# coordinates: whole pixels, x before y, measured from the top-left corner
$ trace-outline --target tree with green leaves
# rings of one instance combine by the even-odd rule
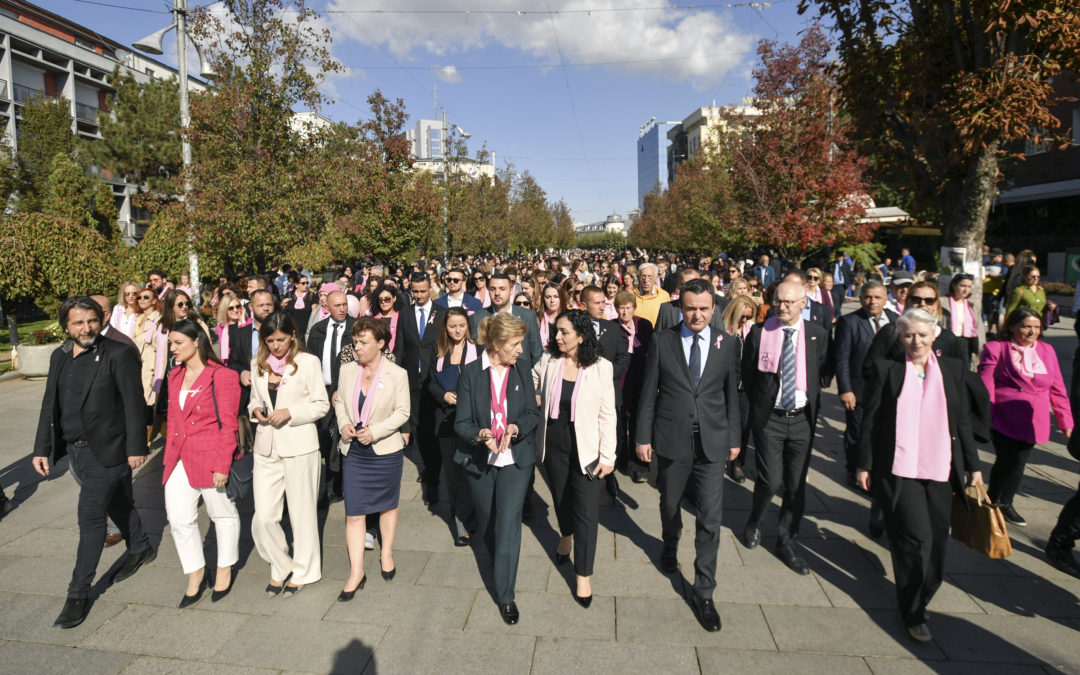
[[[76,141],[72,131],[72,124],[69,101],[42,97],[33,97],[22,107],[22,119],[19,125],[19,134],[17,151],[15,156],[18,174],[18,195],[17,210],[24,213],[41,212],[46,199],[47,186],[54,169],[54,161],[60,155],[78,163],[80,158],[77,152]]]

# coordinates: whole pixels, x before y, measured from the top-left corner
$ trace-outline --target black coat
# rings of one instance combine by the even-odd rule
[[[147,455],[145,407],[141,381],[141,366],[136,352],[121,343],[99,336],[84,358],[92,358],[89,381],[86,386],[81,409],[84,437],[97,460],[104,466],[109,467],[125,463],[128,457]],[[53,466],[66,454],[66,442],[62,436],[59,385],[58,379],[63,360],[72,358],[73,342],[69,340],[52,352],[33,451],[35,457],[52,457]]]
[[[600,329],[598,339],[601,349],[601,355],[613,365],[613,381],[615,389],[615,406],[620,409],[623,404],[623,393],[620,384],[621,377],[629,368],[631,359],[626,339],[622,329],[616,321],[602,319],[599,321]]]
[[[876,336],[867,311],[862,308],[842,317],[837,321],[835,337],[831,345],[833,370],[836,377],[838,393],[854,393],[857,400],[861,400],[863,393],[863,376],[862,369],[864,361]],[[889,321],[880,328],[895,323],[899,316],[887,308],[883,312]]]
[[[676,299],[662,304],[659,309],[655,327],[655,331],[661,331],[680,324],[682,320],[680,299]],[[714,312],[709,326],[713,332],[725,330],[722,315],[730,300],[714,293]]]
[[[309,336],[307,350],[321,360],[328,336],[329,316],[313,325]],[[352,343],[352,329],[356,320],[346,315],[344,322],[344,329],[339,341],[339,350]],[[330,364],[331,376],[331,392],[337,390],[340,371],[340,358],[334,358]]]
[[[775,403],[780,387],[780,378],[778,373],[761,372],[758,368],[761,338],[764,327],[764,323],[752,327],[743,348],[741,376],[744,389],[747,393],[751,408],[749,424],[756,432],[762,430],[775,407]],[[807,403],[805,410],[811,429],[814,427],[819,407],[821,375],[826,366],[828,345],[826,330],[818,323],[803,320],[802,328],[806,333],[806,361]]]
[[[488,368],[482,368],[482,357],[462,367],[457,393],[458,397],[454,430],[462,441],[455,453],[454,461],[464,467],[467,472],[478,474],[486,466],[489,452],[485,445],[477,444],[475,440],[481,429],[491,429],[491,383]],[[511,446],[515,465],[521,468],[528,468],[535,465],[537,456],[534,440],[534,432],[541,419],[531,372],[522,367],[519,360],[507,373],[507,424],[517,424],[519,432],[516,438],[512,439]]]
[[[636,413],[638,402],[640,398],[641,382],[644,375],[648,352],[654,332],[652,325],[648,320],[640,317],[633,317],[636,327],[636,335],[639,345],[630,356],[629,366],[622,384],[621,391],[624,409]],[[623,339],[629,348],[630,334],[620,326]]]
[[[416,322],[415,305],[407,306],[399,316],[398,330],[399,334],[396,347],[400,345],[398,365],[406,369],[409,376],[410,387],[414,395],[420,391],[423,374],[421,370],[422,357],[425,351],[436,348],[444,316],[448,310],[432,301],[430,314],[426,317],[425,333],[421,340]]]

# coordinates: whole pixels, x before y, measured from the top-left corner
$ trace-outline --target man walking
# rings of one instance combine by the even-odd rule
[[[49,476],[51,467],[66,454],[70,457],[70,468],[80,485],[77,513],[80,533],[75,566],[63,609],[53,626],[70,629],[82,623],[88,611],[88,596],[106,537],[106,515],[119,527],[128,550],[112,581],[121,582],[157,556],[144,531],[132,498],[132,472],[146,460],[144,408],[139,362],[135,351],[100,335],[103,316],[102,308],[89,297],[78,296],[66,300],[60,308],[59,323],[70,339],[52,353],[34,446],[33,467],[41,476]]]
[[[309,351],[320,359],[323,379],[328,397],[332,400],[338,388],[338,379],[340,371],[340,354],[343,347],[352,343],[351,332],[355,320],[348,316],[348,305],[346,293],[334,290],[327,297],[326,305],[330,315],[312,327],[308,343]],[[334,406],[330,406],[329,412],[317,423],[321,454],[326,468],[324,497],[328,504],[342,499],[340,454],[337,450],[338,428]]]

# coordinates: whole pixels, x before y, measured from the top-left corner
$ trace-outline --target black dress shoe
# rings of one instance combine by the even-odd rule
[[[635,470],[631,472],[631,479],[633,483],[638,484],[645,483],[647,480],[647,475],[641,471]]]
[[[582,607],[588,609],[591,605],[593,595],[585,596],[579,596],[576,592],[573,592],[573,596],[576,602]]]
[[[760,544],[761,538],[761,529],[757,525],[747,524],[744,530],[743,537],[743,543],[747,549],[754,549]]]
[[[468,547],[471,543],[471,537],[468,535],[463,535],[455,538],[454,545],[457,547]]]
[[[519,622],[520,614],[516,605],[516,603],[512,602],[508,604],[500,604],[499,609],[501,617],[506,624],[511,625],[515,625]]]
[[[720,617],[715,607],[713,600],[704,598],[694,595],[692,599],[692,605],[696,616],[704,629],[710,632],[715,632],[720,631],[722,626]]]
[[[797,553],[794,547],[791,543],[784,545],[778,544],[774,553],[792,570],[801,575],[810,575],[810,569],[807,563]]]
[[[65,629],[74,628],[82,623],[86,617],[88,612],[88,601],[84,598],[67,598],[63,609],[52,626]]]
[[[729,464],[729,474],[734,483],[741,484],[745,483],[746,479],[745,473],[742,467],[736,464]]]
[[[570,562],[570,554],[565,554],[555,553],[555,560],[557,565],[561,565],[566,564]]]
[[[366,574],[358,584],[357,587],[350,591],[343,590],[339,593],[338,600],[340,602],[347,602],[352,600],[358,590],[362,590],[366,583]]]
[[[1011,504],[999,505],[999,507],[1001,512],[1008,523],[1021,527],[1026,527],[1028,523],[1016,510]]]
[[[1048,560],[1056,569],[1076,577],[1080,578],[1080,563],[1078,563],[1071,549],[1061,547],[1052,540],[1047,544],[1045,550]]]
[[[156,549],[149,547],[143,551],[134,554],[129,551],[126,555],[124,562],[113,577],[113,583],[117,583],[133,575],[143,565],[153,561],[156,557]]]
[[[231,583],[230,586],[223,590],[219,591],[215,589],[211,593],[211,602],[215,603],[219,601],[228,595],[232,588]]]
[[[675,574],[678,570],[677,549],[665,549],[661,555],[660,564],[661,570],[666,574]]]

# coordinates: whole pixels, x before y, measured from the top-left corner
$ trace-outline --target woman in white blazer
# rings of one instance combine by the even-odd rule
[[[557,564],[569,562],[572,543],[576,583],[574,598],[583,607],[589,607],[592,599],[591,578],[598,534],[599,509],[603,480],[613,470],[616,456],[616,415],[612,364],[600,356],[601,350],[591,318],[582,309],[562,312],[555,322],[555,338],[534,370],[534,380],[544,420],[537,428],[537,447],[549,477],[561,538],[556,554]]]
[[[270,580],[265,592],[271,597],[283,592],[289,598],[306,585],[321,579],[321,553],[316,508],[321,459],[316,424],[330,409],[319,359],[303,350],[293,320],[286,312],[275,312],[261,323],[258,354],[252,365],[253,376],[248,410],[253,422],[257,423],[254,442],[253,490],[255,509],[251,526],[253,539],[259,555],[271,565]],[[283,504],[287,497],[293,541],[292,557],[281,523]]]
[[[396,530],[405,441],[400,430],[409,423],[411,398],[407,371],[395,364],[384,354],[390,339],[390,330],[384,322],[372,317],[359,317],[351,330],[355,360],[341,367],[338,392],[334,405],[340,433],[339,449],[342,454],[342,481],[346,518],[346,539],[350,562],[350,574],[338,598],[342,603],[351,600],[358,589],[362,589],[366,581],[363,565],[367,514],[378,514],[381,537],[381,570],[383,578],[388,581],[394,577],[393,543]]]

